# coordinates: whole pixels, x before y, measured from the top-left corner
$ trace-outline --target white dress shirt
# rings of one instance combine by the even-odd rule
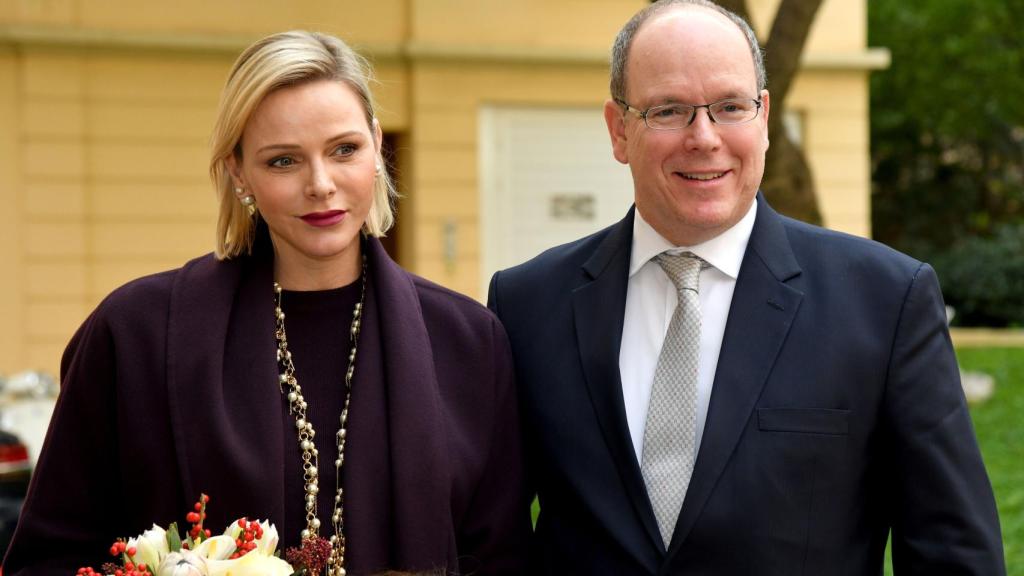
[[[701,330],[698,381],[697,425],[695,447],[699,450],[724,332],[736,281],[756,217],[756,200],[738,223],[718,236],[696,246],[676,247],[654,230],[643,218],[638,209],[635,213],[630,266],[619,365],[627,421],[638,464],[642,459],[643,437],[654,374],[662,345],[678,299],[674,285],[653,257],[665,251],[676,253],[690,251],[711,265],[701,270],[699,284],[699,296],[701,311]]]

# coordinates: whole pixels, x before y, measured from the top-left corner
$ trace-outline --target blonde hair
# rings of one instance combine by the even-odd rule
[[[290,31],[272,35],[258,41],[243,51],[233,66],[221,96],[211,143],[210,173],[219,201],[215,255],[221,260],[252,252],[256,221],[236,197],[227,162],[229,157],[241,154],[240,140],[251,115],[267,95],[277,89],[319,80],[337,80],[345,83],[353,90],[362,103],[368,125],[373,129],[375,119],[373,99],[368,86],[372,78],[372,69],[367,61],[338,38],[324,34],[305,31]],[[362,230],[370,236],[383,236],[394,222],[392,204],[397,195],[394,185],[385,169],[375,179],[372,204]]]

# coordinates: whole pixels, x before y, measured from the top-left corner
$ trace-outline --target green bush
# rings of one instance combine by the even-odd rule
[[[946,303],[956,309],[955,324],[965,326],[1024,327],[1024,222],[1000,226],[992,237],[974,237],[966,238],[954,245],[951,250],[934,259],[934,265],[940,278]]]

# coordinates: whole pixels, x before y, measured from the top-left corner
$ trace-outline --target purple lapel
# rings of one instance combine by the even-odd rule
[[[392,499],[394,533],[392,543],[395,565],[407,569],[422,570],[445,566],[455,570],[450,495],[451,481],[442,407],[430,338],[424,321],[418,293],[411,276],[391,260],[377,239],[369,238],[366,242],[370,280],[369,289],[373,290],[383,349],[393,492]]]
[[[221,262],[209,255],[189,262],[176,276],[172,290],[168,324],[167,374],[168,406],[184,495],[183,514],[201,491],[211,495],[210,526],[215,530],[242,515],[283,520],[283,430],[280,415],[280,393],[276,384],[271,258],[247,258]],[[238,483],[237,478],[252,478],[251,482]]]

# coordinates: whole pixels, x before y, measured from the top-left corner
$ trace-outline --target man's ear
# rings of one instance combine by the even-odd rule
[[[762,102],[762,114],[763,118],[761,120],[764,126],[765,144],[766,150],[770,144],[769,138],[770,138],[768,127],[769,123],[770,103],[770,96],[768,90],[764,89],[760,94]]]
[[[626,134],[624,113],[621,106],[614,101],[609,99],[604,103],[604,115],[611,140],[613,153],[616,160],[624,164],[628,164],[627,141]]]

